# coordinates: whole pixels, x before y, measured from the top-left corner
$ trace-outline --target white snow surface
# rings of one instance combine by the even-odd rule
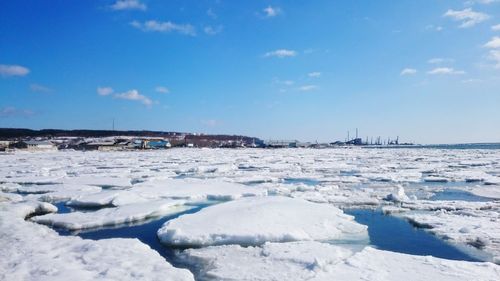
[[[201,263],[202,267],[201,277],[207,280],[311,280],[378,280],[382,281],[419,280],[447,280],[451,281],[460,280],[498,280],[500,276],[500,266],[490,263],[476,263],[441,259],[428,256],[415,256],[379,250],[370,247],[366,247],[359,251],[340,246],[310,241],[283,243],[267,243],[259,247],[242,247],[238,245],[210,246],[206,248],[186,250],[183,254],[184,258],[193,263]]]
[[[135,222],[146,219],[179,213],[189,209],[184,205],[185,201],[181,200],[159,200],[144,203],[130,204],[112,208],[104,208],[94,212],[74,212],[59,214],[48,214],[40,216],[34,216],[31,220],[35,222],[70,230],[75,230],[117,225],[127,223]]]
[[[473,247],[484,251],[489,255],[481,258],[500,264],[500,231],[498,231],[500,223],[500,209],[475,210],[474,208],[462,208],[464,209],[445,211],[447,210],[440,210],[428,213],[416,212],[412,212],[402,213],[401,216],[422,227],[442,238],[461,245]]]
[[[34,223],[24,221],[25,216],[38,212],[55,211],[55,207],[47,203],[26,202],[12,204],[0,203],[0,280],[95,280],[194,280],[192,274],[186,270],[174,268],[157,253],[144,244],[135,239],[109,239],[97,241],[82,239],[78,237],[62,237],[48,227]]]
[[[500,150],[397,149],[341,149],[292,149],[272,150],[250,149],[173,149],[164,151],[98,152],[74,152],[16,153],[0,155],[0,280],[112,279],[117,280],[137,279],[152,280],[161,275],[161,280],[185,275],[186,271],[174,269],[153,251],[139,241],[114,239],[98,241],[83,240],[77,237],[61,237],[47,226],[23,220],[25,216],[36,214],[34,220],[58,209],[49,202],[69,201],[78,211],[80,207],[106,208],[96,211],[46,215],[69,224],[92,225],[115,224],[147,217],[156,210],[163,210],[160,202],[185,199],[188,208],[194,201],[215,200],[237,200],[208,208],[196,214],[202,225],[190,227],[202,236],[217,233],[232,234],[225,230],[231,230],[245,241],[266,242],[269,237],[292,237],[323,241],[325,232],[309,226],[317,222],[313,215],[300,214],[287,223],[275,218],[278,224],[267,233],[261,229],[246,230],[243,218],[236,213],[224,215],[221,219],[234,219],[227,229],[208,228],[211,221],[201,221],[200,217],[214,208],[242,200],[268,200],[267,194],[291,200],[307,201],[321,208],[375,208],[380,206],[388,213],[404,217],[429,228],[429,232],[460,247],[476,247],[487,260],[500,263],[499,215],[500,211]],[[415,276],[414,269],[423,271],[422,275],[431,279],[442,280],[425,274],[435,267],[439,271],[449,264],[438,259],[407,256],[401,258],[405,263],[403,268],[392,260],[394,253],[366,249],[367,255],[374,261],[352,267],[373,280],[384,279],[381,274],[389,274],[386,280],[402,276],[400,269],[408,273],[406,279]],[[460,190],[492,199],[487,202],[470,202],[453,199],[442,201],[427,200],[435,194],[450,189]],[[457,267],[452,261],[451,269],[464,268],[465,279],[472,269],[478,277],[488,280],[490,266],[473,264]],[[301,248],[308,265],[313,256],[323,257],[320,250],[313,248],[307,251]],[[271,219],[266,215],[252,221],[263,223],[267,228]],[[327,216],[346,219],[352,223],[346,216],[334,212]],[[69,269],[74,270],[77,278],[65,271],[65,259]],[[281,233],[276,230],[280,223],[289,228]],[[239,269],[246,265],[243,259],[240,264],[232,263]],[[355,280],[359,275],[339,276]],[[185,238],[187,234],[178,232],[176,236]],[[195,221],[183,217],[176,221]],[[209,217],[216,223],[217,218]]]
[[[351,241],[368,240],[367,227],[354,221],[352,216],[345,215],[340,209],[328,204],[311,203],[305,200],[278,196],[272,196],[263,198],[246,198],[208,207],[194,214],[188,214],[166,222],[158,232],[158,236],[161,242],[167,245],[188,246],[200,246],[229,244],[258,245],[267,242],[280,242],[317,240],[321,241],[334,240],[342,240]]]

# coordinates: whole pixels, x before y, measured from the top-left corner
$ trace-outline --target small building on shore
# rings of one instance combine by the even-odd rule
[[[50,151],[57,150],[57,148],[52,142],[48,141],[43,141],[29,140],[31,141],[27,141],[23,142],[26,144],[26,149],[29,151]]]

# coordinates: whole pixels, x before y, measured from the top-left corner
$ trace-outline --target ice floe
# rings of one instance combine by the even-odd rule
[[[485,260],[489,260],[496,263],[500,263],[500,233],[498,230],[500,223],[500,209],[484,207],[484,210],[467,208],[456,210],[439,210],[432,212],[405,212],[400,215],[419,227],[425,228],[429,231],[446,240],[465,246],[467,245],[482,250],[481,258]]]
[[[34,216],[31,220],[35,222],[69,230],[75,230],[117,225],[125,223],[129,223],[156,217],[168,215],[182,212],[190,208],[182,205],[186,202],[182,200],[161,200],[157,201],[152,201],[144,203],[130,204],[113,208],[106,208],[93,212],[75,212],[60,214],[50,214],[39,216]]]
[[[440,259],[429,256],[415,256],[379,250],[369,247],[360,250],[311,241],[305,242],[267,243],[259,247],[242,247],[238,245],[210,246],[206,248],[186,250],[183,255],[188,262],[195,262],[201,265],[200,277],[209,280],[382,280],[423,280],[497,280],[500,276],[500,267],[491,263],[478,263]]]
[[[137,240],[121,240],[92,241],[62,236],[35,221],[71,228],[84,228],[125,223],[132,220],[142,220],[150,216],[164,216],[193,206],[196,201],[216,200],[218,204],[167,222],[157,234],[166,244],[199,246],[232,243],[255,246],[270,241],[286,242],[246,248],[235,245],[205,248],[208,254],[225,248],[232,259],[207,271],[226,276],[229,266],[251,276],[275,277],[279,280],[313,276],[325,280],[362,278],[388,280],[404,277],[402,271],[418,280],[416,270],[423,272],[422,278],[441,280],[451,279],[498,280],[491,277],[491,265],[445,261],[428,257],[413,257],[368,248],[360,252],[347,248],[318,242],[360,239],[367,243],[366,229],[337,208],[382,208],[385,213],[404,218],[462,249],[475,248],[474,257],[500,263],[500,217],[500,150],[394,149],[295,149],[271,150],[249,149],[176,149],[146,152],[65,152],[4,154],[0,163],[0,246],[7,251],[0,251],[0,280],[68,279],[75,275],[66,274],[64,260],[68,260],[68,268],[80,273],[83,279],[146,279],[191,278],[187,271],[174,269],[153,251]],[[68,214],[54,214],[58,209],[51,204],[62,201],[73,207]],[[445,198],[453,190],[467,193],[468,198]],[[267,275],[255,275],[254,268],[277,268]],[[184,202],[186,207],[178,205],[163,208],[165,202]],[[194,257],[196,252],[202,259],[203,248],[186,252]],[[281,275],[282,268],[290,268],[290,275]],[[323,248],[336,254],[332,257],[318,248]],[[256,267],[245,261],[245,256],[256,263]],[[451,268],[449,276],[444,273],[446,266]],[[347,275],[331,275],[342,271]],[[247,252],[238,258],[234,255]],[[157,241],[154,227],[153,238]]]
[[[33,203],[28,202],[14,204],[0,203],[0,271],[0,280],[143,280],[194,280],[192,275],[188,270],[175,268],[167,262],[157,253],[144,244],[135,239],[108,239],[99,241],[85,240],[78,237],[62,237],[46,226],[24,221],[25,216],[39,212],[54,211],[55,207],[47,203]]]
[[[200,246],[230,244],[257,245],[267,242],[279,242],[313,240],[326,241],[335,240],[352,241],[368,239],[366,226],[356,223],[351,216],[346,215],[339,209],[328,204],[313,203],[303,200],[277,196],[261,198],[246,198],[205,208],[197,213],[185,215],[167,222],[157,233],[162,243],[169,245],[184,246]]]

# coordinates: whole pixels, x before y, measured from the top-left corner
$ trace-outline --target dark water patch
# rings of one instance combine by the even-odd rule
[[[475,195],[469,192],[461,190],[451,189],[446,189],[446,190],[438,192],[437,192],[429,199],[432,200],[453,201],[458,201],[479,202],[486,202],[493,201],[493,199],[488,198]]]
[[[408,254],[425,256],[426,255],[453,260],[474,261],[481,261],[472,257],[422,229],[416,228],[405,220],[388,215],[384,215],[381,211],[353,209],[351,210],[346,210],[345,213],[354,216],[357,222],[368,226],[368,231],[371,243],[379,249]]]
[[[250,186],[253,186],[268,183],[270,183],[274,181],[270,179],[257,179],[255,180],[251,180],[243,182],[242,183],[242,184]]]
[[[10,193],[13,193],[21,195],[39,194],[46,194],[54,191],[51,190],[51,191],[44,190],[36,191],[20,190],[18,190]]]
[[[105,205],[87,205],[83,206],[77,205],[66,205],[67,209],[68,208],[72,211],[76,211],[85,213],[86,212],[94,212],[102,209],[109,208],[115,208],[116,206],[109,204]]]
[[[388,146],[365,146],[362,148],[379,149],[411,149],[409,148],[418,149],[458,149],[462,150],[467,149],[487,149],[485,150],[492,149],[500,149],[500,143],[471,143],[469,144],[448,144],[426,145],[410,145]]]
[[[59,202],[57,203],[53,203],[58,209],[57,213],[62,214],[67,213],[69,213],[75,210],[66,205],[66,202]]]
[[[112,205],[92,206],[77,206],[67,205],[67,201],[63,201],[61,202],[51,203],[54,205],[58,208],[58,212],[56,213],[64,214],[62,213],[79,212],[84,212],[82,213],[90,212],[94,212],[102,209],[109,208],[114,208],[116,207]]]
[[[315,186],[320,184],[320,181],[315,179],[303,178],[284,178],[283,181],[286,184],[304,184],[310,186]]]
[[[163,225],[167,221],[177,218],[182,215],[195,213],[206,207],[214,204],[214,202],[206,202],[197,205],[187,211],[172,215],[150,219],[132,223],[123,224],[116,226],[105,227],[77,232],[72,232],[61,229],[54,229],[61,235],[77,235],[85,239],[97,240],[115,238],[134,238],[139,239],[142,243],[146,244],[156,251],[170,263],[175,267],[191,269],[186,263],[181,261],[177,256],[181,249],[172,247],[168,247],[161,244],[157,236],[157,232]]]

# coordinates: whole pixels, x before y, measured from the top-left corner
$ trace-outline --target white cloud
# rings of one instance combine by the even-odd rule
[[[140,10],[144,11],[148,8],[147,7],[144,3],[142,3],[138,0],[117,0],[117,1],[109,7],[113,10]]]
[[[293,50],[282,49],[278,49],[278,50],[267,52],[268,53],[264,54],[264,57],[275,57],[282,58],[289,57],[293,57],[297,55],[297,52]]]
[[[169,21],[163,22],[153,20],[149,20],[142,23],[138,21],[132,21],[130,24],[134,27],[143,31],[148,32],[163,32],[167,33],[172,32],[176,32],[187,35],[194,36],[196,35],[196,31],[193,25],[187,24],[179,24],[173,23]]]
[[[470,7],[470,5],[479,4],[491,4],[497,2],[499,2],[499,0],[470,0],[465,2],[465,5],[469,5]]]
[[[483,82],[483,80],[475,78],[470,79],[462,80],[461,82],[465,84],[479,83]]]
[[[34,115],[34,112],[30,110],[22,109],[18,109],[14,107],[5,107],[0,109],[0,118],[6,117],[4,118],[11,117],[28,117]]]
[[[27,75],[30,71],[28,68],[18,65],[6,65],[0,64],[0,76],[4,77],[17,76],[23,76]]]
[[[500,31],[500,24],[496,24],[498,25],[491,26],[491,29],[494,31]]]
[[[97,90],[98,95],[103,96],[107,96],[113,93],[115,91],[110,87],[98,87]]]
[[[217,14],[210,8],[209,8],[206,13],[207,15],[213,19],[217,19]]]
[[[313,78],[315,77],[319,77],[321,76],[321,72],[312,72],[308,73],[308,76]]]
[[[205,120],[201,120],[200,122],[204,125],[208,127],[214,127],[220,124],[221,123],[217,120],[213,119],[209,119]]]
[[[295,82],[292,80],[280,80],[276,78],[273,78],[273,82],[277,84],[288,86],[290,86],[294,84]]]
[[[281,9],[279,7],[275,7],[269,6],[265,8],[264,7],[263,11],[266,17],[274,17],[280,14],[281,13]]]
[[[434,31],[439,32],[443,30],[443,27],[442,26],[428,25],[426,27],[427,30],[431,30]]]
[[[297,90],[305,92],[316,90],[319,87],[316,85],[306,85],[302,86]]]
[[[417,70],[412,68],[406,68],[402,70],[400,74],[402,76],[409,75],[413,75],[417,73]]]
[[[167,88],[163,86],[157,86],[155,89],[155,91],[159,93],[166,94],[170,93],[170,90]]]
[[[500,37],[496,36],[495,36],[488,42],[483,46],[486,48],[495,49],[500,48]]]
[[[205,26],[203,30],[204,30],[205,33],[209,35],[215,35],[223,31],[223,27],[224,26],[220,25],[215,27],[211,26]]]
[[[446,58],[432,58],[427,61],[430,64],[435,64],[450,63],[454,62],[454,59]]]
[[[466,28],[474,26],[477,24],[482,22],[490,18],[491,17],[487,14],[473,11],[471,8],[468,8],[460,11],[454,10],[449,10],[442,16],[451,18],[456,21],[460,21],[461,23],[460,28]]]
[[[138,90],[133,89],[123,93],[119,93],[114,95],[115,98],[120,99],[136,101],[140,102],[145,105],[147,106],[151,106],[153,104],[152,100],[145,96],[140,94],[138,91]]]
[[[498,69],[500,69],[500,50],[491,50],[489,53],[489,59],[495,62],[496,63],[494,67]]]
[[[31,84],[30,86],[30,90],[34,92],[45,93],[49,93],[53,90],[45,86],[38,84]]]
[[[443,67],[440,67],[436,68],[427,72],[428,74],[433,75],[460,75],[465,74],[465,71],[457,70],[453,69],[455,68]]]

